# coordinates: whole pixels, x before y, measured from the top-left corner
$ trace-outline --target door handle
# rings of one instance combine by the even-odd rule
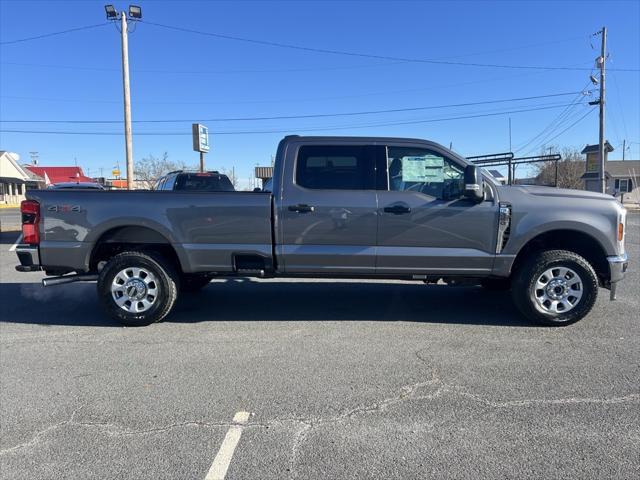
[[[300,204],[296,205],[292,205],[288,207],[288,210],[293,212],[302,213],[309,213],[314,211],[316,209],[312,206],[311,206],[304,204]]]
[[[392,205],[394,206],[389,206],[384,208],[384,212],[387,213],[396,214],[394,215],[406,214],[411,212],[411,208],[409,206],[401,205]]]

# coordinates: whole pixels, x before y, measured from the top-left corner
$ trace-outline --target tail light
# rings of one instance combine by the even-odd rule
[[[39,232],[40,212],[40,206],[38,202],[33,200],[25,200],[21,202],[22,228],[23,243],[28,244],[39,244],[40,240]]]

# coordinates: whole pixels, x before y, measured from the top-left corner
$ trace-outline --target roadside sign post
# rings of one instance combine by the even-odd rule
[[[200,156],[200,172],[204,172],[204,168],[205,164],[204,159],[204,154],[209,152],[210,149],[208,131],[208,127],[201,124],[194,123],[192,126],[192,133],[193,147],[194,151],[199,152]]]

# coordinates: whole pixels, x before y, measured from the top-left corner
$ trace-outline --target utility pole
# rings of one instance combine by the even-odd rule
[[[511,162],[511,158],[510,157],[508,164],[508,185],[512,185],[513,175],[512,166]],[[511,122],[511,118],[510,116],[508,120],[509,132],[509,152],[512,153],[512,143]]]
[[[622,160],[625,161],[626,144],[626,139],[623,140],[623,145]]]
[[[123,84],[124,98],[124,119],[126,160],[127,180],[127,189],[130,190],[134,189],[133,168],[132,138],[131,117],[130,84],[129,73],[127,18],[126,12],[123,11],[120,16],[121,24],[122,63]]]
[[[601,54],[598,60],[600,71],[600,88],[599,111],[599,177],[601,193],[606,193],[605,162],[605,91],[605,75],[606,53],[606,40],[607,30],[604,26],[600,32],[601,38]]]
[[[124,95],[124,120],[127,180],[127,189],[134,189],[134,177],[132,143],[131,112],[130,87],[129,70],[128,39],[128,19],[133,22],[142,20],[142,11],[140,7],[135,5],[130,5],[128,14],[124,10],[119,14],[114,6],[110,4],[104,6],[107,19],[115,22],[120,21],[122,61],[123,91]]]

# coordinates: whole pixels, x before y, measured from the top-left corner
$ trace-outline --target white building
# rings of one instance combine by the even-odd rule
[[[4,204],[17,205],[25,198],[24,195],[26,188],[26,184],[29,176],[19,164],[19,155],[15,153],[4,151],[0,151],[0,205]]]

